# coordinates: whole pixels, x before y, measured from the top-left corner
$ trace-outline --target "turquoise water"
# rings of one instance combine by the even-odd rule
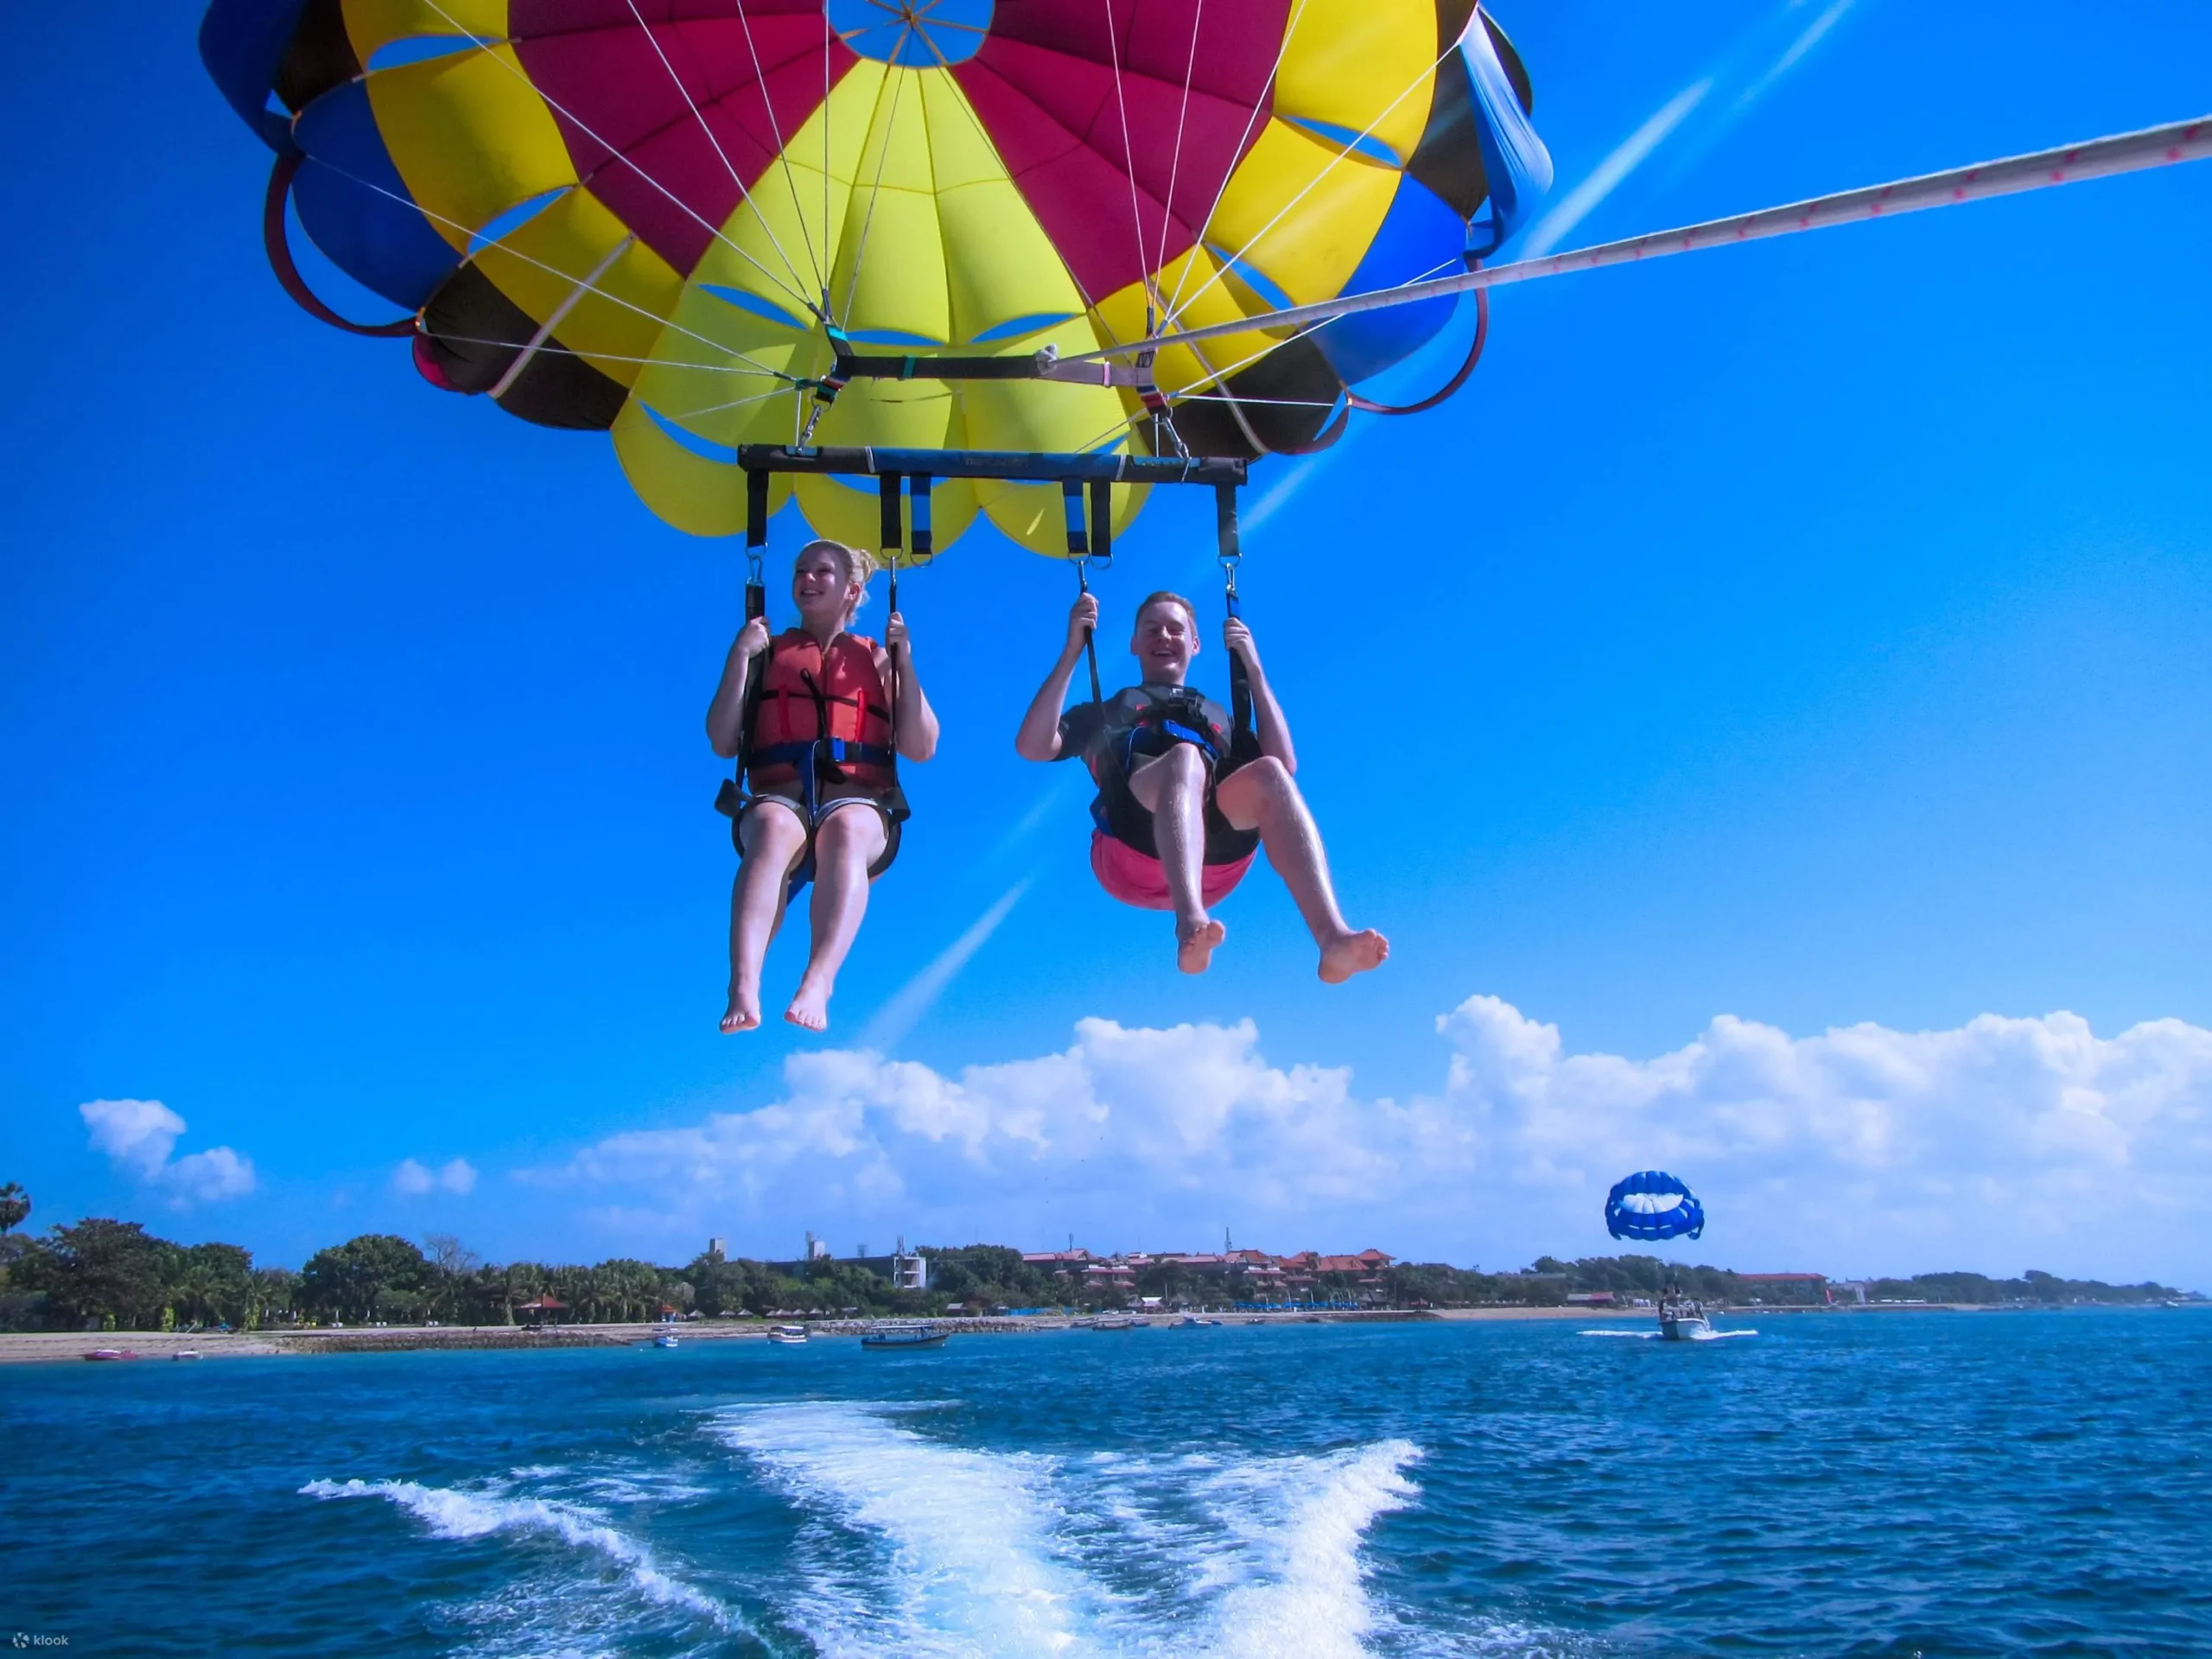
[[[864,1355],[850,1338],[780,1350],[754,1342],[552,1354],[436,1354],[0,1370],[0,1628],[69,1637],[73,1652],[140,1654],[1026,1655],[2202,1654],[2212,1650],[2212,1314],[2081,1312],[1770,1318],[1757,1339],[1703,1345],[1590,1340],[1557,1324],[1246,1327],[960,1338],[937,1354]]]

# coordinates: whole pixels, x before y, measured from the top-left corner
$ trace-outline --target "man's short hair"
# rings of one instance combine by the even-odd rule
[[[1168,603],[1179,607],[1185,613],[1192,633],[1196,634],[1198,626],[1194,606],[1191,601],[1177,593],[1168,590],[1157,590],[1145,597],[1136,607],[1135,617],[1137,625],[1141,626],[1145,612],[1156,604]]]

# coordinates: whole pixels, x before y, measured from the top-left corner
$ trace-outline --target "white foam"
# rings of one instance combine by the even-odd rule
[[[341,1482],[316,1479],[298,1489],[302,1494],[322,1499],[366,1497],[385,1497],[424,1522],[434,1537],[457,1540],[476,1539],[503,1531],[547,1533],[577,1548],[598,1554],[622,1569],[629,1584],[649,1602],[692,1611],[726,1630],[742,1627],[721,1602],[662,1571],[645,1545],[612,1527],[588,1510],[557,1500],[476,1493],[400,1480],[365,1481],[356,1478]]]
[[[1421,1453],[1402,1439],[1322,1455],[1241,1458],[1205,1455],[1152,1459],[1106,1452],[1076,1460],[963,1448],[901,1427],[890,1408],[813,1402],[725,1410],[712,1420],[714,1432],[830,1528],[801,1565],[807,1582],[785,1615],[828,1655],[1147,1654],[1205,1659],[1361,1659],[1382,1622],[1366,1585],[1362,1552],[1376,1518],[1419,1498],[1405,1471]],[[1527,1633],[1497,1626],[1458,1651],[1527,1650]],[[857,1534],[877,1545],[863,1563],[850,1560],[849,1539]]]
[[[1421,1454],[1408,1440],[1392,1440],[1360,1448],[1327,1454],[1241,1460],[1205,1478],[1200,1491],[1239,1548],[1216,1560],[1215,1572],[1231,1580],[1213,1606],[1205,1651],[1225,1659],[1267,1659],[1288,1653],[1324,1659],[1364,1655],[1363,1638],[1376,1624],[1360,1557],[1366,1533],[1382,1514],[1409,1505],[1420,1491],[1402,1471]]]
[[[840,1402],[810,1402],[724,1411],[712,1421],[717,1436],[755,1461],[798,1502],[880,1541],[888,1557],[858,1575],[828,1560],[818,1564],[798,1618],[826,1654],[1076,1654],[1090,1650],[1091,1587],[1057,1554],[1056,1461],[1031,1454],[971,1451],[927,1439],[894,1424],[882,1409]]]

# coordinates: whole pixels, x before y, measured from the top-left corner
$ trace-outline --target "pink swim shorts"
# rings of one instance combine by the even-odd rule
[[[1164,911],[1173,908],[1164,869],[1159,860],[1144,855],[1101,831],[1094,830],[1091,842],[1090,864],[1100,884],[1110,896],[1130,906]],[[1230,862],[1202,866],[1201,902],[1210,909],[1233,891],[1252,862],[1254,855]]]

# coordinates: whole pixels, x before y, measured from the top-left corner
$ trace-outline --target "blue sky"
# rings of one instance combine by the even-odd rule
[[[491,1255],[689,1256],[709,1230],[758,1253],[909,1236],[1090,1243],[1382,1247],[1491,1264],[1608,1249],[1593,1197],[1626,1168],[1675,1159],[1715,1216],[1700,1255],[1745,1267],[2051,1268],[2212,1281],[2192,1205],[2212,1166],[2212,423],[2203,273],[2212,267],[2212,168],[2186,168],[1500,291],[1484,368],[1443,410],[1367,428],[1321,463],[1262,467],[1245,593],[1352,916],[1394,939],[1386,971],[1325,989],[1286,895],[1262,875],[1225,908],[1231,941],[1202,982],[1174,976],[1163,921],[1114,908],[1087,876],[1080,780],[1017,761],[1010,731],[1053,650],[1066,573],[976,532],[906,591],[945,746],[909,783],[918,815],[840,988],[830,1036],[718,1037],[729,851],[699,718],[736,617],[735,550],[665,529],[632,497],[604,438],[546,433],[421,384],[397,344],[343,338],[295,311],[262,264],[257,224],[264,156],[200,72],[188,9],[142,5],[98,20],[45,12],[0,68],[10,219],[35,238],[0,271],[19,328],[4,429],[10,551],[0,568],[0,728],[12,777],[0,834],[0,1162],[53,1219],[116,1212],[288,1260],[357,1230],[454,1228]],[[1563,247],[2205,111],[2212,21],[2195,5],[1767,3],[1649,8],[1499,4],[1538,84],[1536,118],[1575,215],[1532,232]],[[1155,499],[1104,586],[1110,615],[1152,586],[1208,582],[1206,502]],[[797,977],[794,938],[771,957],[771,995]]]

